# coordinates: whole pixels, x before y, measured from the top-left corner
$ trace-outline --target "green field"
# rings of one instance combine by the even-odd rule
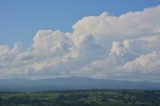
[[[0,95],[0,106],[160,106],[160,91],[156,90],[131,90],[71,90],[69,91],[61,91],[41,92],[16,92],[12,93],[6,92],[1,92]]]

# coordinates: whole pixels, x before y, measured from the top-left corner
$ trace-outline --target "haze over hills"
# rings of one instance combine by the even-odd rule
[[[34,91],[42,91],[59,90],[70,90],[87,89],[135,89],[156,90],[160,90],[160,83],[158,82],[140,81],[123,81],[117,80],[99,79],[93,79],[86,77],[67,77],[63,78],[47,79],[32,80],[26,79],[1,79],[0,82],[0,90],[1,92],[6,91],[4,92],[12,91],[10,92],[19,91],[25,92]]]

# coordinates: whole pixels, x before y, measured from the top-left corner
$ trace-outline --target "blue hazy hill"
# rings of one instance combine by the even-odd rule
[[[94,79],[86,77],[66,77],[64,78],[44,79],[35,80],[23,79],[0,79],[0,90],[1,92],[6,91],[4,92],[11,91],[25,91],[23,92],[30,91],[42,91],[59,90],[70,90],[87,89],[132,89],[149,90],[160,90],[160,82],[141,81],[124,81],[118,80],[100,79]]]

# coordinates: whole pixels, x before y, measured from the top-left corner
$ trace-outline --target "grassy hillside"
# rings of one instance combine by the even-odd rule
[[[18,92],[13,93],[1,92],[0,95],[0,106],[160,106],[160,91],[156,90],[148,91],[150,90],[71,90],[69,91],[62,91],[42,92]]]

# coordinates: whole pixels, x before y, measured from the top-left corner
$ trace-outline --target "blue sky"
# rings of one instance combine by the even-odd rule
[[[56,30],[58,29],[65,32],[70,31],[71,33],[72,29],[72,25],[78,21],[80,19],[86,16],[98,15],[105,11],[109,12],[111,15],[115,15],[117,16],[125,13],[129,11],[138,11],[148,7],[156,6],[160,4],[160,0],[0,0],[0,44],[6,44],[10,46],[11,46],[16,42],[18,41],[23,42],[23,47],[27,47],[31,44],[33,36],[34,36],[36,32],[40,29],[51,29]]]
[[[33,78],[31,79],[60,77],[73,76],[79,76],[106,79],[137,80],[160,81],[160,31],[160,0],[0,0],[0,78]]]

